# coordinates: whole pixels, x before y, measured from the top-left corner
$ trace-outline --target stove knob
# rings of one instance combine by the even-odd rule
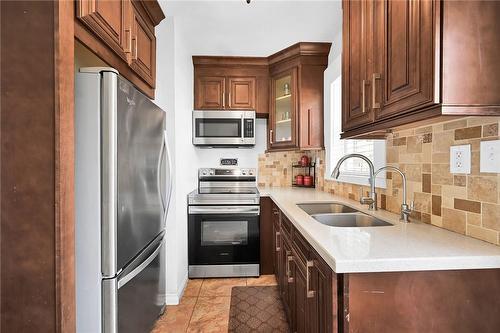
[[[202,175],[207,175],[207,170],[202,170]]]
[[[253,175],[254,171],[253,173],[253,170],[250,170],[249,173],[249,175]]]
[[[242,170],[242,175],[246,175],[247,171],[246,170]]]
[[[210,170],[210,175],[214,175],[214,170]]]

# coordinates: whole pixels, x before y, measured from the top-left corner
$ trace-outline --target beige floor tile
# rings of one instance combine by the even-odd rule
[[[231,296],[231,291],[232,287],[237,286],[246,286],[246,278],[225,278],[223,279],[207,279],[203,280],[203,283],[200,291],[199,296]]]
[[[184,292],[184,296],[191,297],[197,297],[199,294],[201,286],[203,282],[203,280],[201,279],[189,279],[186,287]]]
[[[277,282],[274,275],[261,275],[260,277],[256,278],[247,278],[247,286],[272,286],[277,285]]]
[[[197,297],[183,297],[179,305],[173,306],[167,306],[166,312],[157,322],[152,332],[153,333],[169,333],[186,332],[197,301]]]
[[[230,297],[221,297],[217,296],[215,297],[199,297],[192,315],[187,332],[227,332],[228,328],[230,303]]]

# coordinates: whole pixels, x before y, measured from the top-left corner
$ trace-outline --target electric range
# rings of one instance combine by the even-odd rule
[[[198,188],[188,195],[188,230],[189,278],[253,276],[259,276],[260,248],[259,226],[260,208],[260,195],[256,185],[256,169],[227,168],[203,168],[198,170]]]

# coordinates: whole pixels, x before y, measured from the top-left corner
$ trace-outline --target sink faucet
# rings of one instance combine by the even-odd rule
[[[407,186],[406,178],[405,174],[398,168],[393,166],[385,166],[378,169],[374,174],[374,178],[381,171],[387,169],[395,171],[401,175],[403,184],[403,202],[401,206],[401,220],[404,222],[409,222],[409,217],[413,208],[413,202],[411,206],[408,206],[407,201],[407,193],[406,184]]]
[[[350,158],[359,158],[363,160],[368,164],[370,172],[369,178],[370,190],[370,197],[365,197],[361,196],[360,201],[361,204],[369,204],[369,210],[377,210],[377,195],[375,189],[375,177],[374,166],[372,162],[366,156],[359,154],[348,154],[344,156],[340,159],[332,172],[331,176],[337,180],[340,175],[340,167],[342,163],[346,160]]]

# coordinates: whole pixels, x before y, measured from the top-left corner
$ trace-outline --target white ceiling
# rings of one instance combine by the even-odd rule
[[[300,41],[333,41],[341,28],[341,1],[288,1],[254,0],[248,5],[245,0],[206,1],[168,1],[160,3],[168,19],[173,17],[176,43],[181,43],[189,53],[197,55],[216,55],[267,56]]]

